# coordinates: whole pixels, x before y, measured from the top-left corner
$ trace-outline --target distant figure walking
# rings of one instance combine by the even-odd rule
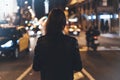
[[[101,19],[101,21],[100,28],[102,33],[105,33],[105,30],[104,19]]]
[[[106,20],[105,25],[105,33],[109,32],[109,29],[108,20]]]
[[[63,35],[63,30],[66,24],[66,18],[64,12],[60,9],[53,9],[50,13],[48,17],[48,19],[46,25],[46,32],[45,36],[38,38],[37,44],[35,48],[35,51],[33,63],[33,70],[42,72],[41,73],[41,80],[73,80],[73,77],[74,71],[81,71],[82,67],[82,64],[79,49],[77,40],[75,38],[68,36],[64,34]]]

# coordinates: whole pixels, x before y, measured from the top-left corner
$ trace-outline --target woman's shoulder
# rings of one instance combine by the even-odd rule
[[[37,41],[37,42],[41,43],[45,41],[46,41],[46,36],[42,36],[38,38]]]
[[[76,41],[78,40],[74,37],[67,35],[65,35],[65,39],[68,41]]]
[[[42,36],[37,39],[40,40],[41,40],[45,38],[45,36]]]
[[[73,41],[74,42],[75,41],[76,43],[77,39],[76,38],[68,35],[64,35],[63,38],[63,40],[67,41],[70,42],[68,41]],[[42,36],[38,38],[39,43],[40,42],[45,41],[48,39],[48,36],[44,35],[46,36]],[[61,39],[62,41],[62,36]]]

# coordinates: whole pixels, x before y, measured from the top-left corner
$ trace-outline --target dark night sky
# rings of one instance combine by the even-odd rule
[[[34,5],[35,9],[36,17],[39,18],[45,15],[45,11],[44,2],[46,0],[34,0],[36,2],[34,3],[35,7]],[[53,9],[51,8],[55,8],[59,7],[63,9],[64,9],[65,5],[67,4],[68,0],[49,0],[49,10]],[[17,0],[18,2],[19,7],[20,5],[23,6],[24,4],[24,2],[25,0]],[[33,0],[27,0],[28,1],[28,5],[31,5],[32,1]]]
[[[41,17],[45,15],[44,12],[45,14],[44,8],[45,10],[44,5],[44,0],[35,0],[35,7],[36,17],[40,18]],[[49,9],[51,10],[53,8],[58,8],[56,7],[64,8],[67,2],[67,0],[49,0]]]

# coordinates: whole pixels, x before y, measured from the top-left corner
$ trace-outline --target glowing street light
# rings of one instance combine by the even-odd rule
[[[28,4],[28,1],[23,2],[26,4]]]
[[[45,10],[45,14],[48,14],[49,12],[49,0],[45,0],[44,2]]]

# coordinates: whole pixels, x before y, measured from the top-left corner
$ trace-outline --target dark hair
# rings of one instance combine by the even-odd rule
[[[50,35],[49,34],[55,35],[58,34],[62,32],[65,26],[66,22],[66,18],[64,13],[61,9],[55,8],[56,9],[52,9],[49,14],[48,17],[48,19],[46,23],[46,34]]]

